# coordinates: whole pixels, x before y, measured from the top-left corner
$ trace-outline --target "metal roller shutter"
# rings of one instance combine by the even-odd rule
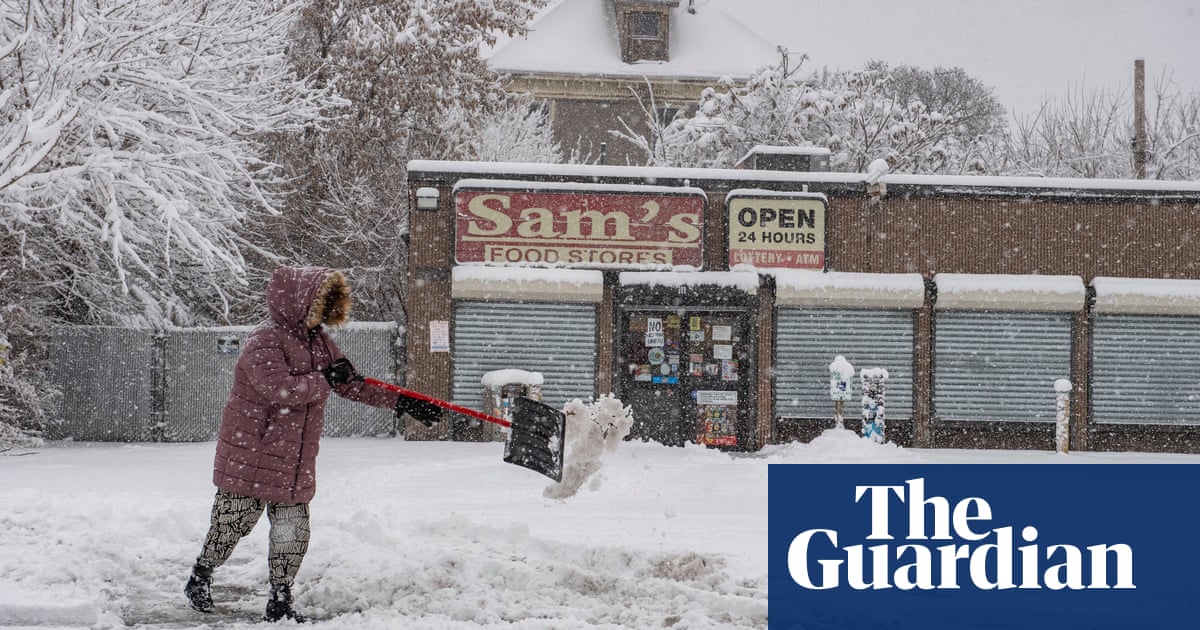
[[[913,312],[908,310],[886,311],[782,308],[778,310],[776,339],[775,400],[776,415],[783,417],[814,418],[833,417],[833,404],[829,397],[829,365],[836,355],[843,355],[859,371],[865,368],[885,367],[889,374],[886,392],[886,418],[908,418],[912,416]],[[846,416],[850,421],[858,417],[855,404],[847,404]],[[856,390],[861,390],[856,379]]]
[[[1093,329],[1092,364],[1092,419],[1098,423],[1130,423],[1192,425],[1200,424],[1200,317],[1145,315],[1115,315],[1101,314],[1096,316]]]
[[[1053,384],[1058,379],[1071,378],[1071,316],[1067,313],[1034,313],[943,311],[937,313],[935,325],[934,401],[936,417],[942,420],[1054,421],[1056,412]]]
[[[575,398],[588,399],[594,395],[596,375],[596,308],[594,304],[516,303],[461,301],[455,303],[453,341],[453,400],[460,405],[478,407],[482,399],[481,377],[484,373],[499,369],[519,369],[541,373],[544,377],[543,399],[548,405],[559,406]]]

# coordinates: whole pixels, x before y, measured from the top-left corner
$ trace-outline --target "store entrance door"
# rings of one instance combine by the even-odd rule
[[[632,407],[635,421],[631,436],[672,445],[694,442],[727,449],[746,448],[749,441],[749,392],[753,378],[750,310],[742,308],[719,308],[652,306],[627,306],[621,311],[618,353],[622,400]]]

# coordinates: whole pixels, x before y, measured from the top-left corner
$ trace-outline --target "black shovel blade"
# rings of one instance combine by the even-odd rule
[[[525,397],[518,397],[514,402],[511,413],[511,425],[502,461],[528,468],[561,483],[565,442],[565,413],[539,402]]]

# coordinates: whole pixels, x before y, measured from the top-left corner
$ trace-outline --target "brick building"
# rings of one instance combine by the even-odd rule
[[[858,367],[889,370],[886,413],[889,440],[924,447],[1053,448],[1056,379],[1071,380],[1070,443],[1074,450],[1200,450],[1200,183],[885,175],[872,185],[863,174],[434,162],[410,163],[412,253],[409,261],[408,386],[470,405],[479,404],[481,371],[512,367],[545,373],[544,394],[549,403],[613,392],[635,408],[635,435],[668,443],[700,442],[723,448],[752,450],[776,442],[809,439],[832,424],[827,365],[839,354]],[[416,438],[471,438],[473,429],[457,422],[438,433],[408,427]],[[451,344],[432,343],[431,331],[448,331]],[[856,427],[856,405],[849,403],[848,421]]]

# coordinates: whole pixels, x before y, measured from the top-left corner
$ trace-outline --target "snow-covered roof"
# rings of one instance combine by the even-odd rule
[[[760,273],[772,274],[776,279],[776,304],[782,306],[914,309],[923,306],[925,285],[922,276],[916,273],[872,273],[828,272],[782,269],[758,269]]]
[[[730,8],[738,5],[722,2],[698,2],[694,13],[687,12],[687,1],[671,10],[669,62],[645,61],[632,64],[622,62],[612,3],[606,0],[555,0],[534,22],[525,38],[499,40],[495,47],[482,53],[496,70],[507,73],[547,73],[576,75],[646,77],[713,80],[725,77],[744,78],[760,67],[777,62],[779,57],[775,44],[744,24]]]
[[[1167,315],[1200,315],[1200,280],[1184,279],[1162,279],[1107,277],[1096,277],[1091,281],[1096,293],[1094,311],[1098,313],[1154,314]]]
[[[581,179],[604,178],[642,180],[647,182],[681,180],[696,182],[711,180],[774,183],[818,184],[866,186],[870,176],[864,173],[804,172],[728,169],[718,169],[570,164],[412,160],[407,165],[412,179],[419,179],[420,174],[493,175],[506,178],[533,177],[565,177]],[[1151,180],[1025,177],[886,174],[877,179],[891,187],[912,186],[966,194],[997,194],[1039,196],[1068,196],[1076,198],[1111,194],[1116,192],[1159,197],[1185,197],[1189,200],[1200,201],[1200,182]],[[579,185],[562,184],[563,188]]]
[[[1082,310],[1086,302],[1086,290],[1081,277],[1072,275],[1056,275],[968,274],[940,273],[934,275],[933,280],[937,288],[936,308],[947,310],[1027,311],[1032,312],[1069,312]]]
[[[603,298],[603,273],[597,270],[559,269],[473,265],[459,265],[452,268],[451,299],[462,299],[539,302],[551,301],[581,303],[599,303]]]
[[[540,181],[496,179],[463,179],[456,182],[453,190],[468,189],[529,191],[550,191],[600,193],[656,194],[692,194],[704,197],[706,192],[696,187],[664,186],[649,184],[616,184],[608,183]]]

